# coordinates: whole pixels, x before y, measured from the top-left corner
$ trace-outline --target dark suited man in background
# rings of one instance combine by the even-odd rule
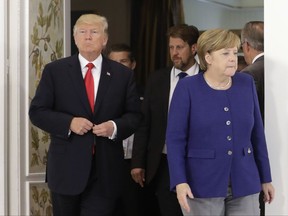
[[[264,109],[265,111],[264,102],[264,97],[265,99],[264,92],[264,21],[251,21],[246,23],[244,27],[241,32],[241,42],[245,60],[248,66],[244,68],[241,72],[247,73],[253,76],[256,86],[259,103],[262,119],[264,124]],[[260,211],[260,215],[263,216],[265,215],[265,209],[264,196],[262,191],[259,196]]]
[[[248,74],[252,75],[255,81],[260,107],[262,118],[264,121],[264,22],[260,21],[252,21],[247,23],[246,23],[244,27],[241,32],[241,42],[245,60],[248,65],[246,68],[242,69],[242,72],[248,73]]]
[[[106,54],[109,59],[113,60],[122,64],[133,70],[135,69],[137,64],[134,54],[131,49],[131,47],[124,43],[114,43],[116,44],[112,44],[106,51]],[[145,88],[136,82],[136,86],[141,102],[143,99],[144,89]]]
[[[142,186],[148,187],[156,194],[162,216],[181,216],[182,213],[175,193],[170,191],[170,186],[165,139],[167,119],[167,115],[171,98],[175,87],[178,81],[184,72],[189,76],[199,73],[199,66],[194,57],[197,51],[196,43],[200,33],[196,27],[184,25],[172,26],[168,31],[170,56],[173,63],[173,67],[162,69],[152,74],[145,89],[144,100],[142,104],[142,109],[144,116],[144,120],[139,130],[135,134],[132,161],[132,168],[131,173],[134,180]]]
[[[29,113],[32,124],[50,133],[51,141],[48,154],[47,171],[47,181],[52,194],[53,214],[67,216],[78,215],[111,216],[123,186],[123,153],[122,140],[133,134],[141,121],[140,102],[135,85],[132,70],[104,57],[101,53],[107,43],[108,37],[108,24],[105,17],[92,14],[87,14],[81,16],[76,22],[74,29],[74,39],[80,53],[45,65],[35,96],[31,102]]]
[[[124,183],[124,187],[123,192],[117,204],[116,215],[119,216],[145,216],[143,209],[144,203],[143,194],[143,190],[132,178],[130,173],[131,167],[131,163],[132,153],[134,138],[134,134],[133,134],[123,141],[124,159],[125,163],[124,178],[125,178]],[[106,54],[108,58],[126,66],[127,67],[134,70],[136,66],[136,62],[135,58],[131,49],[127,44],[118,43],[116,44],[112,44],[107,50]],[[136,84],[138,92],[141,102],[143,99],[143,90]]]

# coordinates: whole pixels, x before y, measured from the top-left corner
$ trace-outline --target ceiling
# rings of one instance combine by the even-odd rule
[[[224,7],[232,9],[240,9],[257,8],[264,8],[264,0],[197,0],[199,1],[208,3],[221,6]]]

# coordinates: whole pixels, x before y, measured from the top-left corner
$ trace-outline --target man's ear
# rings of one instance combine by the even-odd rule
[[[132,65],[132,69],[133,71],[136,67],[136,61],[133,61]]]
[[[191,48],[190,48],[193,55],[195,56],[197,52],[197,44],[195,43],[196,44],[192,44]]]

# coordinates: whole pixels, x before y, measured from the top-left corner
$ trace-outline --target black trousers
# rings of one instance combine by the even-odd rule
[[[158,201],[159,207],[161,214],[161,216],[183,216],[180,205],[178,202],[177,196],[175,192],[170,191],[170,181],[168,165],[167,156],[166,154],[162,154],[162,155],[158,171],[154,179],[152,184],[154,184],[156,195]]]
[[[52,198],[53,216],[95,216],[114,216],[113,214],[116,204],[116,198],[108,198],[100,194],[96,189],[96,183],[97,179],[95,176],[95,158],[93,158],[92,163],[91,171],[88,183],[85,189],[81,194],[75,195],[69,195],[61,194],[51,191]]]
[[[129,159],[125,159],[125,165],[124,169],[125,173],[124,178],[124,185],[123,192],[117,201],[116,208],[114,215],[117,216],[147,216],[143,214],[144,205],[145,200],[142,198],[144,189],[132,179],[131,172],[131,160]]]
[[[260,216],[265,216],[265,209],[264,194],[262,190],[259,195],[259,204],[260,212]]]

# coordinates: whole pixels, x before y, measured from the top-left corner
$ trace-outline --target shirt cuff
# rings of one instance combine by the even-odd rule
[[[113,130],[112,136],[108,137],[108,138],[112,140],[116,139],[117,135],[117,127],[114,121],[110,120],[109,122],[112,122],[114,127],[114,132]]]

